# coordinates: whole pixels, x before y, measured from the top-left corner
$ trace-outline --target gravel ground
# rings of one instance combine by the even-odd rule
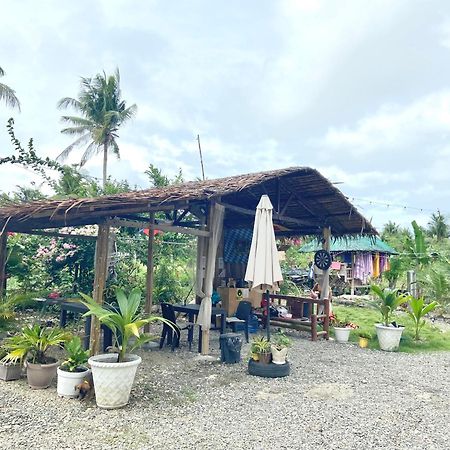
[[[43,449],[279,449],[450,449],[448,425],[450,421],[450,353],[410,354],[363,350],[352,344],[338,344],[334,342],[312,342],[292,332],[293,345],[290,350],[291,376],[281,379],[267,379],[249,376],[246,372],[246,363],[227,365],[203,360],[183,347],[172,354],[169,349],[139,352],[143,358],[128,407],[118,410],[99,410],[93,401],[85,402],[57,397],[55,385],[46,390],[34,391],[29,389],[25,379],[14,382],[0,382],[0,432],[2,449],[38,448]],[[213,354],[218,355],[218,341],[212,340]],[[244,345],[242,355],[248,354],[248,345]]]

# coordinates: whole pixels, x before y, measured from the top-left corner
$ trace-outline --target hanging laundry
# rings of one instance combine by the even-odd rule
[[[378,278],[380,275],[380,256],[378,252],[373,255],[373,276],[374,278]]]

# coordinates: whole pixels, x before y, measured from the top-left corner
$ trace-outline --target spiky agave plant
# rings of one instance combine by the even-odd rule
[[[96,302],[90,297],[84,294],[80,293],[82,298],[81,302],[90,310],[83,315],[86,316],[94,316],[98,318],[101,323],[110,328],[113,334],[116,346],[119,350],[118,357],[118,362],[124,361],[125,355],[149,341],[153,339],[153,336],[147,333],[142,333],[141,328],[150,323],[158,321],[165,323],[177,331],[177,326],[168,320],[158,316],[153,316],[143,317],[138,311],[141,299],[141,291],[137,288],[133,289],[127,298],[127,296],[122,288],[117,288],[115,291],[118,307],[109,304],[106,308]],[[133,335],[137,338],[131,346],[129,340]]]

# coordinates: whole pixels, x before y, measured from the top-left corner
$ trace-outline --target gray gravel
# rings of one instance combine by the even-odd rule
[[[240,449],[449,449],[450,445],[448,426],[450,422],[450,353],[414,354],[384,353],[379,351],[363,350],[352,344],[338,344],[334,342],[312,342],[291,332],[294,341],[290,353],[292,375],[283,379],[264,379],[247,375],[245,361],[235,365],[225,365],[215,362],[205,362],[183,348],[171,354],[170,350],[139,352],[143,358],[129,405],[124,409],[107,411],[96,408],[95,403],[58,398],[55,386],[43,391],[29,390],[25,379],[15,382],[0,382],[0,423],[1,449],[33,448],[48,449],[223,449],[227,448]],[[213,353],[218,356],[218,342],[213,340]],[[243,356],[248,352],[248,346],[243,347]]]

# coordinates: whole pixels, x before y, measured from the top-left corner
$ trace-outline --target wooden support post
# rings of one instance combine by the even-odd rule
[[[146,286],[146,295],[145,312],[146,316],[151,315],[153,300],[153,284],[154,272],[153,274],[154,266],[153,252],[154,242],[154,231],[151,227],[149,230],[147,250],[147,263]],[[150,215],[150,224],[153,224],[154,222],[155,213],[151,212]],[[144,328],[145,332],[150,332],[150,324],[146,324]]]
[[[351,293],[350,291],[351,296],[354,296],[355,294],[355,281],[354,277],[355,259],[355,255],[352,251],[351,256],[352,261],[351,266],[352,275],[351,282]]]
[[[6,273],[7,251],[7,232],[5,231],[0,234],[0,301],[6,294]]]
[[[110,228],[108,224],[99,224],[96,246],[95,259],[95,270],[94,281],[93,298],[96,303],[102,304],[104,300],[104,292],[107,278],[108,260],[109,234]],[[90,342],[89,344],[91,355],[95,355],[99,353],[100,349],[100,324],[98,319],[94,316],[92,316],[90,335]]]
[[[329,282],[330,269],[328,269],[323,272],[323,277],[322,282],[320,299],[323,300],[328,297],[329,300],[329,293],[330,289]],[[323,239],[324,237],[323,245],[323,249],[329,252],[330,250],[330,243],[331,231],[330,227],[325,227],[323,230]],[[330,308],[331,310],[331,303]]]

